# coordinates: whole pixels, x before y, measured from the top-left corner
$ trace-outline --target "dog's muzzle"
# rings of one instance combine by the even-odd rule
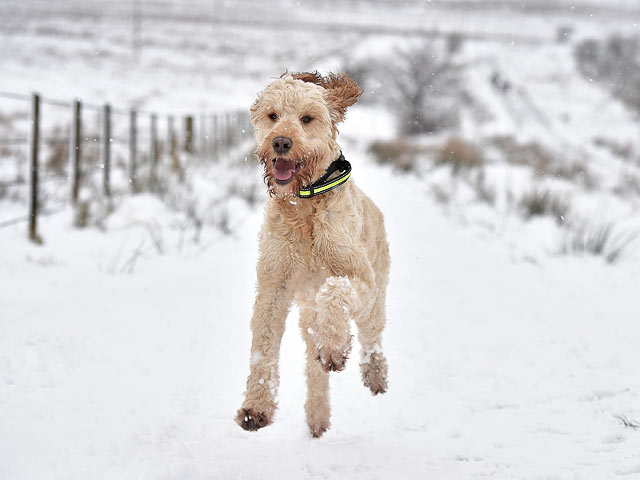
[[[296,161],[287,158],[277,157],[273,162],[273,172],[275,179],[276,183],[280,185],[285,185],[289,183],[293,178],[296,173],[300,170],[301,166]]]

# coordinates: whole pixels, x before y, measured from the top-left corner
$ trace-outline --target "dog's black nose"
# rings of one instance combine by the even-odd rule
[[[284,154],[288,152],[291,148],[294,142],[288,137],[280,136],[273,139],[272,144],[274,149],[277,154]]]

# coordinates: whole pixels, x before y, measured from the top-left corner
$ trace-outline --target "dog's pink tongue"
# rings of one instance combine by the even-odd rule
[[[274,167],[274,174],[277,179],[282,181],[287,180],[292,176],[295,169],[295,162],[290,160],[285,159],[277,158]]]

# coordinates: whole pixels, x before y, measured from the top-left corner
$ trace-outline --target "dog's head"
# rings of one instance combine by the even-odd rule
[[[347,74],[330,74],[324,77],[317,72],[290,73],[286,73],[267,87],[258,97],[251,108],[251,117],[258,146],[256,154],[265,167],[264,175],[270,194],[278,196],[295,195],[301,188],[314,182],[339,155],[339,147],[336,141],[338,130],[336,125],[344,120],[347,108],[355,103],[363,91]]]

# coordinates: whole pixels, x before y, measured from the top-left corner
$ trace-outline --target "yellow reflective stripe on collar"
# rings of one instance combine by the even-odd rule
[[[313,189],[313,193],[321,193],[338,185],[347,181],[351,174],[349,171],[344,177],[338,179],[333,182]],[[308,197],[312,195],[310,188],[305,190],[300,190],[299,195],[301,197]]]
[[[347,172],[349,173],[342,178],[341,178],[333,182],[323,186],[319,187],[316,189],[314,189],[314,191],[319,193],[333,187],[338,185],[348,179],[351,173],[352,172]]]
[[[343,156],[342,152],[340,152],[340,157],[331,163],[322,176],[314,183],[298,191],[298,197],[309,198],[314,196],[331,190],[346,182],[349,178],[351,173],[351,165]],[[335,171],[343,172],[331,181],[327,180]]]

